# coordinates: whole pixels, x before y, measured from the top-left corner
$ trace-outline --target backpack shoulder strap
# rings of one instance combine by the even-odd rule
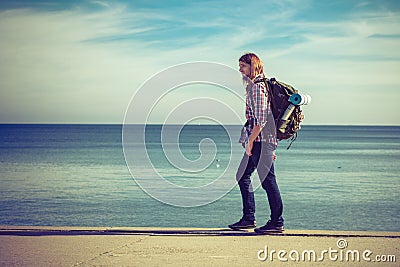
[[[270,85],[270,80],[268,78],[264,77],[262,81],[264,82],[266,88],[266,92],[268,97],[268,101],[269,103],[273,103],[273,98],[272,89]],[[271,80],[276,80],[273,78],[271,78]]]

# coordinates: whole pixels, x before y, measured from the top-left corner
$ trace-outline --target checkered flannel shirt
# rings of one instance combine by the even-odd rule
[[[249,137],[255,125],[259,125],[262,127],[266,126],[269,112],[272,112],[270,108],[270,103],[268,103],[268,96],[264,82],[256,82],[262,80],[263,76],[259,75],[254,79],[255,83],[252,85],[251,89],[247,91],[246,98],[246,108],[245,115],[248,122],[248,126],[246,128]],[[263,141],[277,145],[276,135],[272,134],[264,134],[261,132],[255,140],[257,142]],[[254,106],[254,111],[251,103],[250,96],[253,100]],[[273,122],[267,122],[269,123],[275,123]],[[268,135],[264,137],[263,135]]]

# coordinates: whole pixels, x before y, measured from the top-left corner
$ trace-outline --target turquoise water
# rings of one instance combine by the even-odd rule
[[[136,184],[125,163],[121,135],[122,125],[0,125],[0,225],[110,226],[210,227],[225,227],[241,217],[241,198],[237,187],[218,200],[205,206],[188,208],[174,207],[155,200],[141,190]],[[315,229],[400,231],[400,209],[398,204],[400,188],[400,127],[379,126],[303,126],[297,141],[286,151],[287,142],[281,142],[277,152],[276,172],[284,203],[284,216],[287,229]],[[200,157],[199,142],[206,137],[215,142],[217,161],[212,161],[203,172],[187,173],[179,171],[163,156],[160,135],[161,126],[153,125],[146,128],[146,146],[154,167],[169,181],[180,186],[200,186],[210,182],[223,173],[230,160],[239,160],[243,152],[235,137],[230,141],[224,128],[219,126],[184,126],[178,139],[182,154],[192,161]],[[266,196],[260,187],[256,192],[256,215],[258,223],[262,224],[266,221],[268,212]],[[203,153],[213,152],[214,145],[206,142]],[[230,173],[234,181],[234,173]]]

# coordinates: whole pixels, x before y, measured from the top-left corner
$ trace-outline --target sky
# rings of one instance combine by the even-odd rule
[[[148,80],[169,67],[188,62],[199,61],[215,62],[237,69],[239,56],[247,52],[254,52],[263,60],[266,75],[291,84],[302,92],[312,96],[312,103],[303,108],[305,116],[304,124],[316,125],[400,125],[400,119],[395,109],[400,98],[400,1],[337,0],[323,1],[318,0],[178,1],[100,1],[43,1],[1,0],[0,8],[0,123],[123,123],[127,108],[132,98]],[[183,100],[206,97],[211,94],[210,86],[192,86],[175,91],[170,103],[166,97],[147,122],[139,119],[134,123],[159,123],[165,121],[165,112],[180,104],[175,99]],[[221,92],[218,99],[225,99],[229,107],[242,114],[243,107]],[[204,103],[193,102],[192,109],[204,110]]]

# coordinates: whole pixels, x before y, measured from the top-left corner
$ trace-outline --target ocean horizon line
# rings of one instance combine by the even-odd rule
[[[156,123],[149,123],[145,124],[141,123],[132,123],[128,124],[120,123],[62,123],[56,122],[52,123],[46,122],[47,123],[35,122],[24,123],[16,122],[0,122],[0,125],[4,126],[11,125],[30,125],[35,126],[44,125],[42,126],[50,125],[48,126],[55,125],[60,125],[80,126],[78,125],[86,126],[84,125],[91,126],[105,126],[109,125],[112,126],[135,125],[161,126],[163,125],[180,126],[184,125],[197,126],[220,126],[219,124],[191,123],[186,124],[170,123],[166,124]],[[302,128],[303,126],[308,127],[308,126],[315,127],[313,126],[324,127],[400,127],[400,125],[390,124],[301,124]],[[221,126],[243,126],[240,124],[231,124],[224,124]]]

